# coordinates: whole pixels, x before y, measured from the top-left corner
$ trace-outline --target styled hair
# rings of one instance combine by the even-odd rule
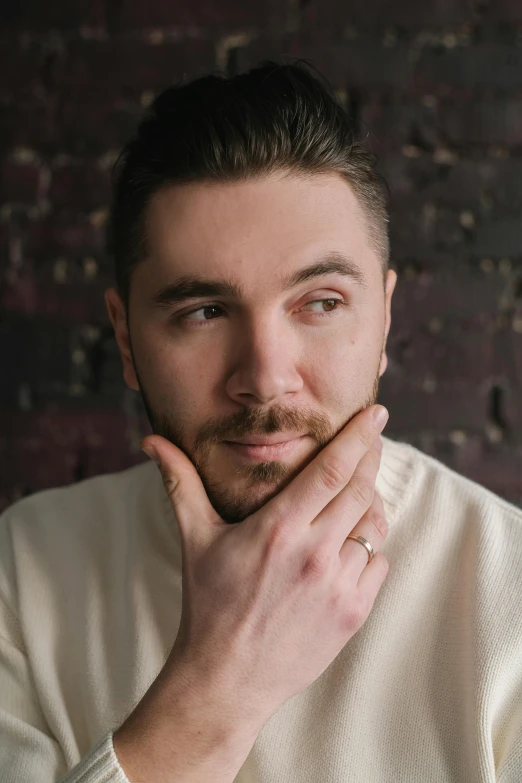
[[[138,125],[136,134],[121,151],[113,170],[113,194],[108,226],[108,250],[114,261],[116,286],[128,312],[131,272],[146,256],[145,212],[152,195],[164,186],[201,181],[232,182],[258,178],[278,171],[306,175],[337,172],[347,181],[358,199],[367,222],[371,245],[381,259],[384,285],[389,259],[387,184],[376,170],[376,159],[356,138],[356,130],[348,112],[334,96],[332,88],[321,74],[304,59],[282,64],[267,59],[247,72],[230,77],[220,74],[210,74],[169,87],[157,96]]]

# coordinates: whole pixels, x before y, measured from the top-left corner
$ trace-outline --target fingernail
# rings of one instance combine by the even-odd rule
[[[147,445],[142,447],[142,451],[151,459],[159,465],[160,461],[158,455],[158,454],[154,447],[150,445]]]
[[[376,447],[379,452],[382,453],[383,447],[383,442],[381,436],[378,436],[376,444]]]
[[[375,408],[373,415],[374,426],[382,431],[389,417],[389,413],[387,409],[383,406],[380,405]]]

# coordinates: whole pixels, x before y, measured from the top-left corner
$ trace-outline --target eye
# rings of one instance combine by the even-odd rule
[[[211,304],[209,305],[205,305],[196,310],[183,314],[178,318],[182,321],[186,321],[197,322],[201,323],[210,320],[214,320],[214,318],[203,318],[191,317],[196,315],[198,313],[202,313],[206,311],[219,311],[222,309],[217,305]]]
[[[323,307],[327,304],[327,310],[322,312],[318,311],[316,314],[320,316],[327,316],[331,313],[333,313],[338,310],[342,307],[346,305],[346,301],[336,298],[326,298],[312,301],[308,303],[304,306],[313,305],[320,305]]]

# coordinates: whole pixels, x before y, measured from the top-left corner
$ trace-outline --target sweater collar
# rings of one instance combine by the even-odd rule
[[[408,444],[396,441],[382,435],[383,449],[380,468],[376,480],[376,488],[384,503],[387,524],[391,529],[400,515],[408,500],[414,492],[414,485],[415,467],[418,463],[417,458],[418,452],[415,448]]]

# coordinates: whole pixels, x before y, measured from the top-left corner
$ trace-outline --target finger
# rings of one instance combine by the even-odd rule
[[[374,501],[368,510],[348,535],[361,536],[369,542],[373,548],[374,553],[381,552],[388,532],[388,526],[386,521],[383,503],[379,495],[375,493]],[[346,538],[340,550],[339,555],[342,565],[349,577],[354,581],[358,581],[362,572],[369,564],[369,553],[363,544],[350,538]]]
[[[142,440],[142,449],[151,451],[150,457],[156,461],[161,474],[166,493],[170,501],[183,538],[188,543],[189,541],[200,546],[206,546],[215,533],[216,526],[223,522],[211,504],[195,466],[183,452],[166,439],[157,435]]]
[[[312,523],[311,527],[323,541],[328,540],[331,544],[332,549],[340,550],[344,542],[356,524],[370,508],[374,500],[376,476],[379,470],[382,450],[382,440],[378,434],[374,439],[371,447],[359,462],[350,481],[324,509]]]
[[[359,462],[371,446],[375,434],[380,433],[385,426],[388,416],[387,410],[379,405],[365,409],[351,420],[331,442],[295,477],[287,487],[266,503],[263,509],[263,515],[275,519],[282,519],[310,524],[325,507],[350,481]],[[374,420],[373,413],[378,409],[383,409],[386,415],[382,423]]]
[[[369,564],[364,568],[358,581],[359,594],[364,597],[366,609],[370,612],[373,606],[376,597],[385,580],[389,570],[389,564],[385,556],[379,551]]]

